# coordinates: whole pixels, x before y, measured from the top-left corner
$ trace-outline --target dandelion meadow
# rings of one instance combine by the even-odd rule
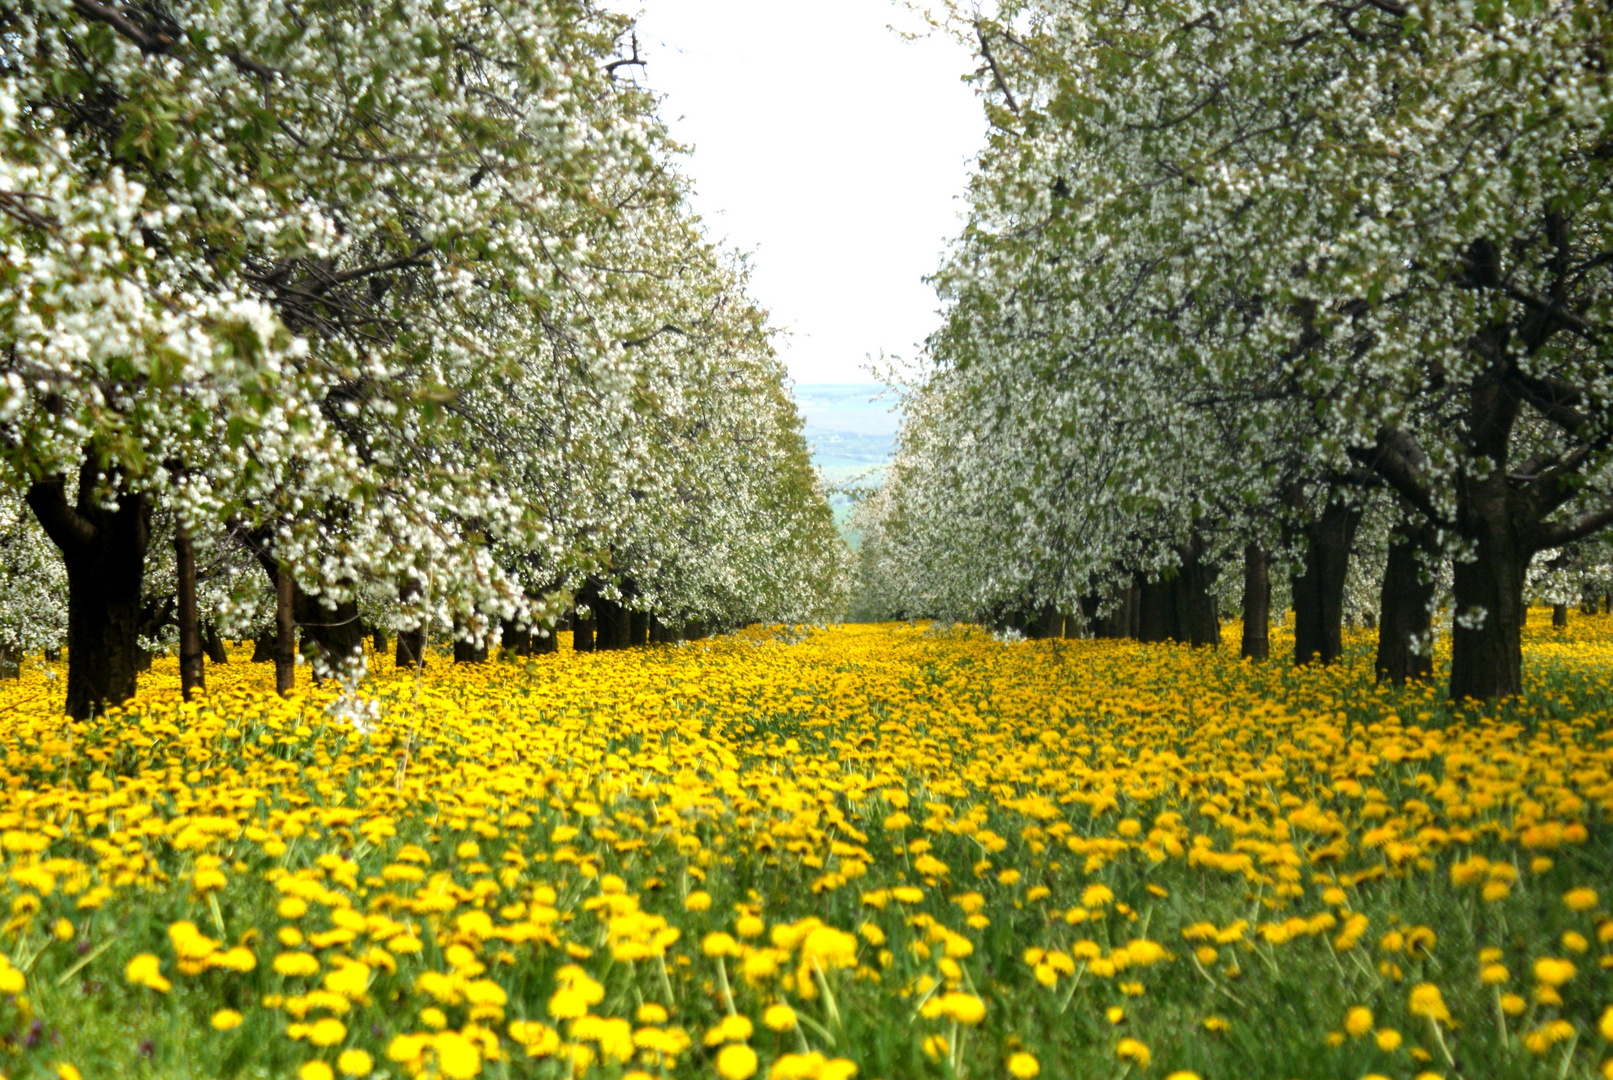
[[[894,625],[750,631],[678,646],[394,671],[385,659],[355,693],[329,683],[277,697],[267,665],[214,665],[208,695],[180,700],[176,662],[161,660],[138,699],[86,722],[68,720],[40,662],[3,690],[5,883],[0,1067],[8,1076],[773,1077],[1564,1077],[1613,1074],[1613,884],[1608,877],[1613,771],[1608,668],[1613,621],[1596,616],[1553,631],[1537,613],[1527,639],[1532,677],[1524,699],[1453,707],[1434,686],[1374,686],[1364,635],[1330,668],[1241,661],[1223,652],[1113,641],[1002,642],[978,630]]]

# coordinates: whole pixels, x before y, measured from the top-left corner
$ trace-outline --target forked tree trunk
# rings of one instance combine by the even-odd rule
[[[1244,575],[1242,605],[1242,632],[1240,656],[1247,659],[1264,660],[1269,657],[1270,601],[1269,555],[1261,544],[1251,543],[1246,546],[1244,554]]]
[[[1295,664],[1300,665],[1316,662],[1326,665],[1337,662],[1342,655],[1343,600],[1350,553],[1362,513],[1361,507],[1334,498],[1328,502],[1319,517],[1301,530],[1307,540],[1302,573],[1291,578],[1295,627]]]
[[[193,691],[205,691],[204,656],[197,606],[194,546],[185,523],[175,515],[174,547],[176,562],[177,610],[179,641],[179,661],[182,696],[185,701],[191,700]]]
[[[67,502],[65,478],[59,476],[32,484],[24,497],[43,528],[63,556],[69,587],[68,637],[69,661],[65,711],[81,721],[133,697],[136,691],[145,558],[149,542],[149,504],[142,494],[120,490],[116,510],[102,508],[96,489],[98,471],[87,458],[80,471],[76,506]]]
[[[1434,528],[1425,522],[1399,525],[1390,540],[1382,584],[1378,646],[1375,668],[1378,681],[1403,686],[1409,681],[1430,679],[1432,674],[1432,602],[1435,588],[1433,572],[1438,547]]]

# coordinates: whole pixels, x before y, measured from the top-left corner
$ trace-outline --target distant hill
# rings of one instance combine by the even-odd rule
[[[804,419],[804,434],[812,450],[813,462],[820,467],[829,484],[854,484],[860,487],[877,487],[895,449],[895,438],[900,425],[899,399],[885,385],[870,383],[841,384],[796,384],[792,391]],[[851,498],[843,493],[830,497],[838,520],[843,526],[851,508]]]
[[[837,483],[849,481],[886,465],[894,452],[895,437],[901,421],[898,403],[892,391],[880,384],[796,384],[794,395],[805,422],[804,433],[812,449],[814,462],[823,468],[826,478]]]

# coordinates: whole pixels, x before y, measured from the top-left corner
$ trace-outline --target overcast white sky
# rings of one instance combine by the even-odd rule
[[[960,80],[972,61],[965,49],[943,38],[906,42],[888,26],[913,26],[913,16],[889,0],[616,0],[616,9],[632,12],[642,3],[639,50],[648,63],[642,79],[665,95],[663,112],[677,138],[695,149],[687,165],[699,188],[697,205],[714,237],[751,253],[754,294],[788,333],[776,341],[797,383],[867,382],[866,357],[884,352],[910,359],[936,322],[936,297],[921,279],[936,268],[946,241],[959,230],[968,164],[984,136],[984,123],[972,90]]]

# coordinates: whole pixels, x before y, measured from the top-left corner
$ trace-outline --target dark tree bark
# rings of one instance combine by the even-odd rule
[[[530,657],[533,651],[532,631],[521,628],[514,620],[501,620],[500,649],[503,654],[510,657]]]
[[[555,654],[559,651],[558,632],[558,626],[534,629],[531,633],[531,651],[533,655],[546,655]]]
[[[618,601],[598,596],[592,605],[596,624],[596,649],[600,651],[624,649],[628,646],[630,627],[628,610]]]
[[[80,471],[76,505],[67,502],[65,478],[59,476],[33,483],[24,497],[44,530],[62,554],[69,582],[67,714],[81,721],[130,698],[136,693],[145,558],[149,544],[150,505],[141,493],[118,491],[116,511],[102,508],[95,488],[99,473],[88,457]]]
[[[390,643],[386,631],[380,627],[375,627],[372,631],[372,636],[373,648],[377,654],[384,654],[388,649]]]
[[[23,660],[23,654],[19,647],[4,643],[0,648],[0,680],[14,680],[20,678],[20,672]]]
[[[256,634],[254,642],[254,649],[250,663],[273,663],[275,659],[277,633],[274,628],[269,628]]]
[[[1207,544],[1196,536],[1190,544],[1178,547],[1178,553],[1182,560],[1182,568],[1177,589],[1177,601],[1180,613],[1179,618],[1185,639],[1190,645],[1217,648],[1221,645],[1218,604],[1212,590],[1220,568],[1205,559]]]
[[[179,633],[179,662],[183,700],[190,701],[193,691],[205,691],[204,656],[197,606],[194,546],[185,523],[176,514],[174,537],[177,592],[177,617]]]
[[[1497,521],[1482,529],[1475,560],[1453,564],[1453,588],[1456,617],[1452,630],[1453,643],[1451,696],[1456,699],[1484,699],[1521,694],[1521,637],[1525,608],[1523,592],[1529,557],[1509,527]]]
[[[1469,394],[1469,452],[1475,459],[1483,457],[1494,463],[1482,478],[1470,472],[1456,478],[1457,530],[1474,545],[1475,558],[1454,563],[1451,695],[1454,699],[1485,699],[1521,694],[1521,634],[1526,611],[1524,588],[1528,566],[1535,550],[1555,544],[1539,543],[1534,528],[1545,514],[1530,496],[1536,485],[1513,487],[1506,468],[1508,446],[1522,400],[1517,389],[1502,379]]]
[[[325,597],[309,595],[297,586],[294,597],[294,611],[301,634],[301,653],[309,663],[316,681],[320,681],[326,674],[337,674],[355,663],[363,648],[363,631],[356,600],[350,599],[329,603]]]
[[[423,622],[417,626],[399,631],[395,651],[395,667],[424,669],[426,652],[426,629]],[[420,596],[421,589],[418,580],[410,577],[399,590],[400,602],[406,607]]]
[[[1144,575],[1138,575],[1135,586],[1137,601],[1137,640],[1150,643],[1179,640],[1179,629],[1174,621],[1176,613],[1174,579],[1159,578],[1150,582]]]
[[[595,632],[596,616],[591,612],[586,618],[580,617],[573,617],[573,647],[575,652],[594,652],[596,648]]]
[[[1552,626],[1559,629],[1568,627],[1568,606],[1565,604],[1554,604],[1552,615]]]
[[[1325,665],[1337,662],[1342,655],[1343,598],[1351,547],[1363,513],[1360,507],[1335,498],[1329,500],[1319,516],[1301,530],[1306,542],[1302,573],[1291,578],[1295,626],[1295,665],[1317,662]]]
[[[216,625],[209,619],[205,624],[202,641],[203,649],[208,661],[215,664],[223,664],[228,662],[228,653]]]
[[[280,564],[275,575],[276,603],[276,633],[275,656],[276,690],[282,697],[289,696],[295,687],[295,665],[296,657],[295,582],[289,565]]]
[[[1197,536],[1190,543],[1176,546],[1180,565],[1153,581],[1148,581],[1142,574],[1136,577],[1137,640],[1148,642],[1170,641],[1197,646],[1219,647],[1220,627],[1216,602],[1211,590],[1219,569],[1204,559],[1206,545]]]
[[[1242,632],[1240,656],[1247,659],[1266,660],[1269,656],[1269,638],[1271,593],[1269,571],[1269,554],[1261,544],[1251,543],[1246,546],[1244,554],[1244,575],[1242,605]]]
[[[648,644],[650,620],[649,612],[634,608],[630,613],[630,644],[634,647],[640,647]]]
[[[1434,591],[1434,559],[1438,556],[1436,530],[1424,521],[1401,524],[1390,539],[1381,592],[1378,647],[1375,668],[1378,681],[1403,686],[1409,681],[1430,679],[1432,674],[1431,635],[1431,609]]]
[[[579,617],[574,608],[572,615],[573,639],[573,649],[577,652],[593,652],[602,646],[599,640],[603,629],[601,624],[599,600],[596,583],[589,579],[579,590],[576,597],[576,604],[588,607],[588,614],[586,618]]]
[[[488,657],[488,649],[486,645],[456,639],[454,643],[454,664],[485,663]]]

